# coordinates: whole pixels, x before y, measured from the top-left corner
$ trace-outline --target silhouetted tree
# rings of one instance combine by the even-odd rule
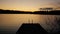
[[[52,11],[54,9],[52,8],[41,8],[38,10],[45,11]]]

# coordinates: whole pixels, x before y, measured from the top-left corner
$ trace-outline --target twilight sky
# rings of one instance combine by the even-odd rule
[[[60,6],[60,0],[0,0],[0,9],[6,9],[13,10],[17,10],[30,11],[35,11],[40,9],[38,8],[45,7],[49,7],[58,8],[59,10]]]

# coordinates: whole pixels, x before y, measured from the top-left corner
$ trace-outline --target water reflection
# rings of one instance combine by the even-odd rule
[[[58,24],[54,21],[55,19],[56,18],[60,18],[60,16],[56,15],[38,15],[34,14],[36,15],[32,14],[0,14],[0,30],[2,31],[7,31],[11,33],[13,32],[14,34],[16,32],[22,23],[32,23],[32,19],[33,21],[33,23],[38,23],[46,30],[50,30],[56,26],[52,25],[54,27],[51,27],[51,25],[52,23],[56,25],[57,29],[58,28]],[[49,25],[48,26],[48,24],[49,24]],[[7,32],[5,32],[5,33],[6,33]]]

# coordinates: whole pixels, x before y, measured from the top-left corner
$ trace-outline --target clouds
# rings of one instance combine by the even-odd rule
[[[18,9],[24,10],[25,9],[26,10],[28,9],[28,10],[38,10],[39,8],[41,8],[41,7],[53,7],[54,8],[54,7],[59,7],[60,8],[60,0],[0,0],[0,10],[2,7],[3,9],[15,9],[16,11]],[[21,8],[24,8],[24,9]],[[26,9],[25,9],[26,8]],[[35,9],[34,9],[35,8]]]

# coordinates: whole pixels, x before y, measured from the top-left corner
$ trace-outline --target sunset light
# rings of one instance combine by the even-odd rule
[[[0,9],[12,10],[16,10],[27,11],[33,11],[31,12],[36,11],[38,11],[40,7],[41,8],[44,7],[42,8],[47,7],[52,7],[53,8],[58,7],[59,10],[60,3],[59,5],[59,0],[5,0],[7,1],[3,0],[0,0]],[[57,2],[56,3],[56,1],[57,1]]]

